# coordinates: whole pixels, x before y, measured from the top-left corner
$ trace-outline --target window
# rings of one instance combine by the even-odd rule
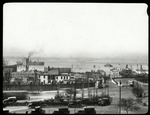
[[[62,80],[62,75],[61,78]]]

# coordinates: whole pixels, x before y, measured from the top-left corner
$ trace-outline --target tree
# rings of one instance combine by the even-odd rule
[[[11,76],[11,70],[9,68],[9,70],[5,72],[4,81],[6,81],[8,85],[10,84]]]
[[[127,113],[128,115],[129,109],[131,111],[135,111],[140,109],[140,107],[135,104],[137,104],[135,100],[131,98],[126,99],[128,98],[122,98],[121,100],[121,104],[120,106],[120,101],[118,105],[120,107],[121,106]]]
[[[124,77],[131,77],[132,75],[132,70],[130,69],[123,69],[119,74]]]
[[[137,83],[138,84],[134,85],[134,87],[132,89],[133,96],[134,94],[137,98],[142,97],[143,92],[144,94],[144,89],[141,87],[142,86]]]

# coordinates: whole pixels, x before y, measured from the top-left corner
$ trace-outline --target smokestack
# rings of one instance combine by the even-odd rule
[[[128,68],[128,64],[126,64],[126,70]]]
[[[30,53],[29,51],[28,58],[30,58],[34,53],[32,50]]]
[[[132,69],[132,64],[131,66],[131,71]]]
[[[138,68],[138,63],[137,65],[137,70]]]
[[[26,61],[26,70],[28,73],[29,69],[29,58],[27,58]]]
[[[142,65],[140,65],[140,69],[143,70]]]

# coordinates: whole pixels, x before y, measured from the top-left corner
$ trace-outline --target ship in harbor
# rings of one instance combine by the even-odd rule
[[[112,67],[114,66],[108,63],[107,64],[103,66],[108,67]]]
[[[29,64],[30,65],[44,65],[44,62],[40,62],[34,61],[35,62],[30,61]]]
[[[31,61],[30,59],[29,64],[30,65],[44,65],[44,62],[35,61]],[[17,65],[22,65],[23,63],[24,62],[18,61],[16,61]]]

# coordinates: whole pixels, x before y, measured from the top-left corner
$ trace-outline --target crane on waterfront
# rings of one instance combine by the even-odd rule
[[[75,73],[75,70],[80,66],[78,65],[77,65],[74,71]]]

